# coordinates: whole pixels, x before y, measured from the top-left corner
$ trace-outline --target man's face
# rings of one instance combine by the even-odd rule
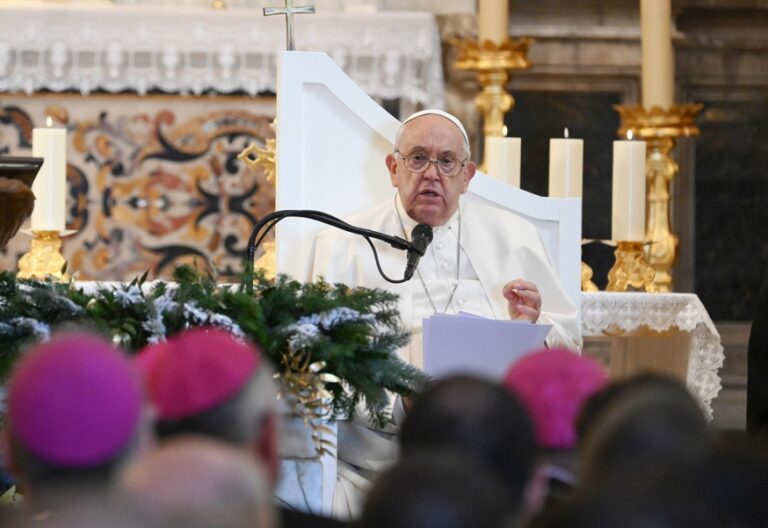
[[[424,115],[407,123],[401,133],[397,149],[403,155],[391,154],[387,156],[386,162],[390,172],[392,184],[397,189],[407,214],[417,222],[427,224],[433,227],[445,224],[458,208],[459,197],[466,191],[476,169],[475,164],[469,160],[453,178],[439,174],[434,163],[429,163],[426,170],[418,173],[409,171],[402,156],[424,155],[431,160],[438,160],[445,157],[452,157],[463,162],[466,155],[463,136],[459,129],[450,120],[438,115]]]

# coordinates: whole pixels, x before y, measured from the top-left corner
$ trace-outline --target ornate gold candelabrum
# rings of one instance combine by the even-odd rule
[[[704,105],[698,104],[674,105],[668,110],[657,107],[647,110],[642,107],[615,106],[621,117],[621,126],[617,134],[623,138],[631,131],[632,136],[647,142],[646,185],[647,204],[646,231],[646,240],[650,243],[645,246],[646,259],[655,271],[654,283],[658,292],[668,292],[672,290],[672,267],[676,261],[678,245],[678,237],[672,232],[670,222],[670,186],[679,169],[678,164],[670,157],[678,137],[695,137],[700,133],[693,120]]]
[[[530,68],[531,64],[527,57],[528,50],[534,39],[528,38],[507,39],[500,44],[487,40],[480,42],[465,39],[451,41],[458,51],[455,68],[459,70],[470,70],[475,72],[482,89],[476,97],[476,105],[484,117],[484,137],[500,137],[505,136],[504,115],[514,107],[514,99],[507,91],[507,84],[509,80],[509,71]]]
[[[25,278],[45,279],[51,277],[65,282],[69,278],[64,270],[66,262],[60,251],[61,246],[60,231],[32,231],[31,250],[19,259],[19,271],[16,277]]]
[[[618,241],[615,253],[615,262],[608,274],[608,284],[605,290],[615,292],[626,291],[631,289],[636,291],[657,292],[659,288],[654,281],[655,275],[655,270],[645,259],[644,241]]]

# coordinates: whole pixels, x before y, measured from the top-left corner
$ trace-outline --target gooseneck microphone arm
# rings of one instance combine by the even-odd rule
[[[400,250],[408,251],[409,256],[414,252],[422,257],[426,248],[425,244],[414,244],[400,237],[387,235],[379,232],[352,225],[338,218],[324,212],[312,210],[279,210],[264,216],[254,227],[248,240],[246,251],[246,290],[251,294],[253,287],[254,261],[257,248],[271,229],[280,221],[289,217],[295,217],[306,218],[327,224],[348,232],[359,235],[366,239],[371,247],[378,270],[382,277],[390,283],[404,283],[412,277],[412,271],[402,279],[391,279],[382,270],[377,252],[371,239],[381,240]]]

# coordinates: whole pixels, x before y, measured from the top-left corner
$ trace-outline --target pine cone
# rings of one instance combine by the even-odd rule
[[[31,215],[34,205],[34,196],[30,188],[18,180],[8,179],[0,177],[0,249],[3,249],[10,240],[17,232],[26,219]]]

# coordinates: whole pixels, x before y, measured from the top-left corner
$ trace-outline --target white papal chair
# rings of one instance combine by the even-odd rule
[[[399,122],[363,91],[324,53],[286,51],[280,56],[277,94],[277,172],[276,209],[316,209],[341,217],[360,211],[392,195],[393,191],[384,159],[392,149]],[[511,210],[532,221],[537,227],[566,291],[576,306],[580,306],[581,200],[544,198],[521,190],[478,172],[470,185],[470,191],[497,205]],[[277,270],[303,280],[308,277],[309,255],[313,236],[326,225],[308,220],[288,219],[277,226],[276,250]],[[322,473],[310,479],[311,467],[304,468],[305,484],[308,478],[314,483],[314,510],[329,512],[335,477],[335,460],[327,456],[316,469]],[[290,503],[299,483],[290,472],[293,468],[286,467],[280,493]],[[300,498],[304,500],[305,488]]]

